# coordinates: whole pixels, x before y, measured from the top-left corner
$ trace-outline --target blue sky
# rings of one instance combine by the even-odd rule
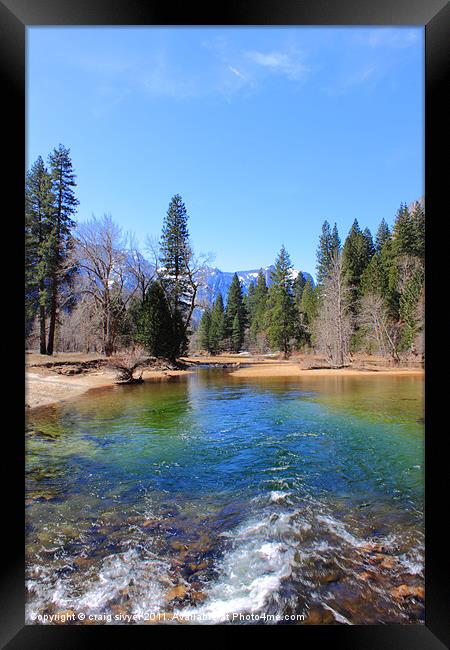
[[[343,240],[355,218],[374,232],[383,216],[391,225],[400,201],[409,203],[424,194],[424,99],[424,28],[293,28],[151,28],[79,28],[35,27],[27,29],[27,166],[61,142],[70,149],[77,177],[78,221],[108,213],[144,246],[146,235],[158,237],[171,196],[181,193],[190,216],[190,232],[196,251],[214,253],[214,265],[228,271],[256,268],[272,263],[284,243],[295,266],[315,275],[315,254],[323,220],[336,221]]]

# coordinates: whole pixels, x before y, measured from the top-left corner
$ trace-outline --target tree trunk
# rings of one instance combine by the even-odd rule
[[[57,219],[57,224],[55,248],[55,266],[53,270],[53,278],[51,296],[50,318],[48,340],[47,351],[47,355],[53,355],[56,324],[57,301],[58,295],[58,284],[57,275],[60,268],[60,248],[61,226],[62,194],[62,171],[60,168],[59,175],[60,182],[59,191]]]
[[[113,339],[111,329],[110,318],[108,313],[105,318],[104,322],[103,331],[103,351],[106,356],[109,357],[113,354],[114,348]]]
[[[40,304],[39,310],[40,312],[40,354],[45,355],[47,351],[46,342],[46,322],[45,305]],[[40,294],[41,296],[44,290],[43,281],[40,284]]]
[[[56,323],[57,297],[57,285],[56,281],[53,281],[51,299],[50,318],[48,334],[48,341],[46,355],[53,355]]]

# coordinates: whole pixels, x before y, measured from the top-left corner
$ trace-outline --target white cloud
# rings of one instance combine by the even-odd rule
[[[309,69],[301,60],[298,52],[292,53],[278,51],[266,52],[252,50],[245,53],[246,58],[255,64],[287,76],[290,80],[299,80],[304,78]]]
[[[236,76],[244,81],[246,81],[246,77],[236,68],[232,66],[228,66],[229,70]]]

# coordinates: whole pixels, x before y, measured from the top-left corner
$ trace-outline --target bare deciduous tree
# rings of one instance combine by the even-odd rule
[[[129,257],[127,251],[127,236],[123,234],[121,228],[114,223],[110,215],[105,215],[100,219],[92,217],[90,221],[79,224],[76,234],[75,252],[77,265],[80,271],[79,283],[79,294],[85,296],[89,296],[93,317],[97,317],[101,323],[102,341],[103,352],[108,356],[113,354],[118,321],[125,311],[127,304],[138,288],[138,282],[136,276],[130,273]]]
[[[358,322],[360,326],[364,328],[367,340],[375,341],[379,353],[384,356],[390,356],[396,364],[399,360],[396,343],[398,331],[396,327],[389,317],[388,310],[384,300],[381,295],[371,293],[364,296],[360,302],[360,308]]]
[[[69,312],[64,312],[60,314],[59,323],[58,349],[64,352],[72,351],[97,352],[101,350],[102,342],[99,333],[101,330],[101,323],[92,301],[89,296],[83,295],[78,301],[73,309]]]
[[[138,349],[131,352],[122,354],[111,359],[109,363],[109,367],[117,371],[117,381],[121,383],[140,383],[143,381],[142,376],[144,369],[155,361],[155,357],[148,357],[142,349]],[[134,377],[134,373],[139,369],[142,371],[138,377]]]
[[[156,278],[156,264],[153,264],[147,260],[145,258],[139,250],[134,238],[135,237],[130,236],[129,247],[127,258],[127,262],[130,275],[136,279],[137,289],[141,303],[144,302],[147,291],[151,283]]]
[[[321,294],[321,300],[317,317],[314,323],[315,340],[320,351],[325,354],[330,364],[337,367],[344,366],[349,357],[352,328],[352,322],[350,308],[351,296],[349,288],[344,276],[342,262],[342,256],[336,252],[332,258],[328,275],[325,280]]]

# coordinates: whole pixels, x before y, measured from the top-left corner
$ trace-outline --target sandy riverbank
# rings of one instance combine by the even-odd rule
[[[25,402],[26,408],[35,408],[52,404],[74,398],[92,389],[111,386],[116,384],[116,373],[112,370],[104,368],[83,370],[80,374],[70,375],[59,374],[54,368],[45,366],[50,363],[73,363],[74,365],[87,362],[94,363],[99,360],[104,361],[102,357],[96,354],[61,353],[48,357],[37,354],[26,354],[25,391]],[[190,370],[145,370],[142,378],[147,381],[161,381],[168,380],[171,376],[184,375]]]
[[[53,374],[49,376],[42,373],[26,372],[25,379],[25,402],[26,408],[35,408],[48,405],[77,397],[91,389],[116,385],[115,374],[105,371],[94,374],[79,375],[75,377],[62,377]],[[186,374],[190,371],[145,371],[142,378],[146,381],[164,381],[173,376]]]
[[[424,370],[420,368],[391,368],[374,363],[342,369],[332,369],[326,368],[306,369],[302,359],[281,360],[277,358],[236,355],[220,355],[213,357],[186,357],[185,361],[193,364],[193,370],[146,370],[143,374],[144,381],[164,381],[174,376],[183,375],[194,371],[195,366],[206,364],[227,364],[229,377],[244,378],[301,377],[342,376],[353,376],[396,375],[424,376]],[[115,373],[107,369],[88,370],[76,375],[60,375],[54,368],[44,367],[50,358],[35,354],[27,354],[25,381],[26,408],[37,408],[77,397],[91,389],[110,386],[116,384]],[[60,354],[52,357],[49,361],[78,363],[97,360],[99,355]]]
[[[252,377],[256,378],[285,377],[303,377],[340,376],[400,376],[404,375],[415,376],[425,375],[423,369],[407,368],[397,368],[357,369],[353,368],[331,369],[327,368],[315,369],[303,369],[299,365],[291,364],[278,364],[274,363],[269,365],[254,365],[237,369],[230,372],[231,376],[248,378]]]
[[[235,377],[252,377],[256,378],[287,377],[355,376],[391,375],[400,376],[424,376],[424,369],[420,367],[395,367],[383,365],[383,359],[375,357],[357,357],[351,366],[337,369],[333,368],[307,368],[308,364],[320,365],[322,360],[318,357],[308,357],[305,363],[305,357],[296,356],[286,360],[275,357],[253,357],[241,355],[219,355],[212,357],[186,357],[185,361],[198,364],[207,363],[228,365],[228,375]]]

